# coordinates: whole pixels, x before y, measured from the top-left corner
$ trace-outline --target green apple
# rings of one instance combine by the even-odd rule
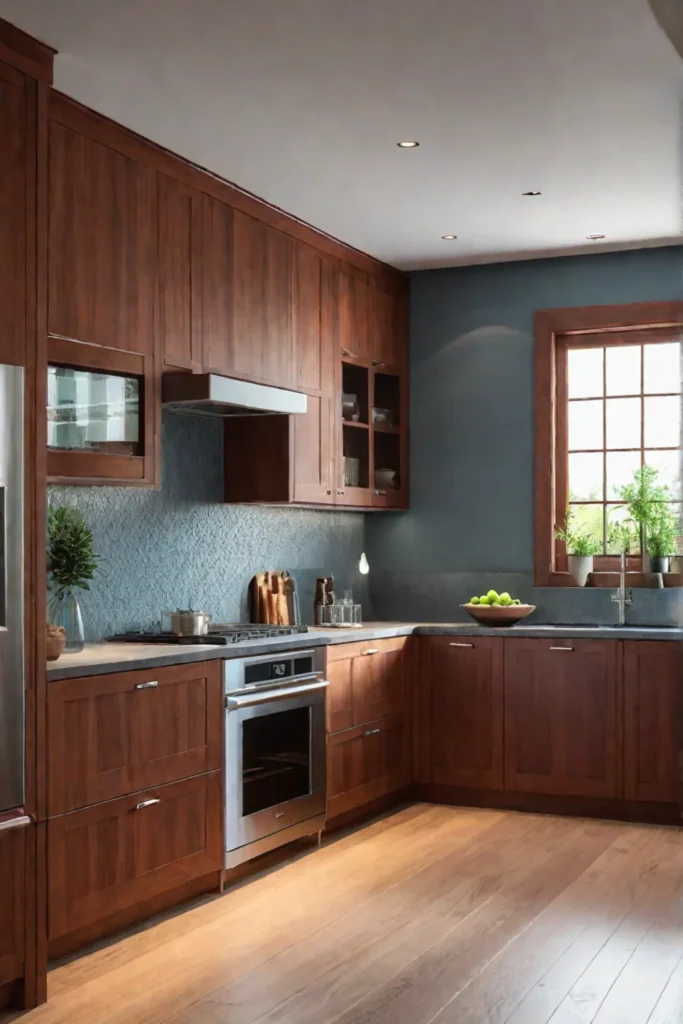
[[[519,599],[514,599],[512,602],[512,604],[516,606],[520,606],[521,604],[521,600]]]
[[[480,598],[477,596],[475,596],[471,598],[469,603],[472,605],[479,605],[480,603]]]
[[[512,604],[512,599],[508,592],[503,592],[500,596],[500,604],[504,606],[508,606]]]
[[[495,602],[500,597],[494,589],[488,591],[487,597],[491,603]]]
[[[480,597],[479,601],[480,605],[487,605],[489,604],[489,600],[488,595],[484,595]]]

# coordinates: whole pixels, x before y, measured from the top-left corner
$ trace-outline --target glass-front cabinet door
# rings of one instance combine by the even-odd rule
[[[50,482],[86,483],[103,481],[136,484],[155,484],[154,380],[153,357],[106,349],[55,337],[48,337],[46,432],[48,476]]]

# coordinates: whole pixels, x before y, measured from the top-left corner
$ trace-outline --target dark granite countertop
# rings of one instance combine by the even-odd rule
[[[256,640],[224,646],[207,645],[187,646],[149,644],[120,644],[110,643],[88,644],[82,652],[63,655],[58,661],[47,665],[48,680],[56,680],[199,661],[259,655],[270,651],[293,650],[343,643],[360,642],[406,635],[450,635],[552,638],[658,640],[683,641],[683,628],[539,625],[523,625],[507,628],[485,628],[473,622],[455,623],[376,623],[366,623],[361,629],[311,629],[308,633],[282,638]]]

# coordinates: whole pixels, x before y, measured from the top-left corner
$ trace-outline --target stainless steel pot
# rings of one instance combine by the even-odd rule
[[[211,615],[205,612],[181,609],[164,613],[164,620],[163,629],[167,628],[173,633],[182,636],[204,635],[208,633],[209,626],[211,622]]]

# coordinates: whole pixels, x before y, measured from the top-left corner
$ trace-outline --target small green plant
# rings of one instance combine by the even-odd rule
[[[677,539],[680,529],[678,517],[670,504],[663,503],[654,511],[649,524],[647,534],[647,548],[651,557],[667,557],[677,554]]]
[[[608,552],[623,552],[627,555],[637,552],[639,548],[639,542],[638,531],[634,523],[630,520],[611,522],[608,527]]]
[[[62,507],[51,507],[48,511],[48,533],[47,566],[50,581],[55,597],[60,598],[72,593],[74,589],[90,590],[89,583],[93,578],[99,564],[99,560],[93,549],[93,536],[82,515],[77,509]]]
[[[571,506],[567,511],[563,527],[556,530],[556,538],[565,543],[568,555],[589,556],[597,554],[601,548],[599,540],[585,528],[576,525],[576,516]]]

